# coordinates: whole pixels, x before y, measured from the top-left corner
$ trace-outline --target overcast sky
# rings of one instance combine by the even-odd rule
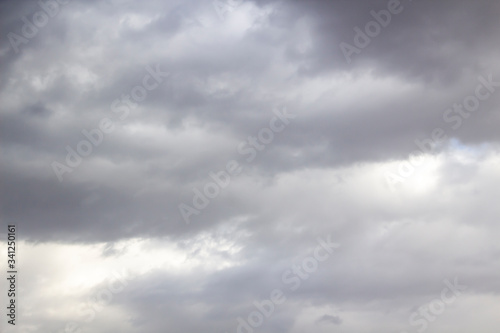
[[[7,258],[7,224],[17,224],[19,281],[17,326],[8,325],[3,305],[1,332],[44,333],[61,332],[124,333],[300,333],[304,332],[385,333],[498,333],[500,326],[500,207],[500,61],[500,2],[494,0],[440,1],[412,0],[352,1],[330,0],[173,0],[41,1],[1,1],[0,88],[0,190],[2,271]],[[5,281],[2,277],[2,305],[7,301]]]

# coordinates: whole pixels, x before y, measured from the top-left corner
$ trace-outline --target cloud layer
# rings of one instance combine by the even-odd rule
[[[497,59],[500,5],[497,1],[317,1],[120,1],[47,1],[35,2],[2,1],[0,53],[1,212],[4,237],[8,223],[18,225],[20,285],[19,332],[141,332],[321,332],[451,332],[498,332],[499,210],[497,205],[500,155],[500,65]],[[320,236],[340,244],[323,262],[315,255]],[[457,291],[447,285],[456,280],[467,289]],[[357,49],[347,57],[341,43]],[[387,24],[374,23],[385,15]]]

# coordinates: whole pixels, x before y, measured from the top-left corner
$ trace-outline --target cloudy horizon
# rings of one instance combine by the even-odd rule
[[[204,332],[223,333],[379,332],[398,333],[497,333],[500,326],[499,238],[500,130],[500,70],[498,42],[500,3],[492,0],[471,1],[377,0],[367,2],[340,0],[189,0],[107,1],[45,0],[37,1],[0,1],[2,32],[0,45],[1,241],[2,262],[7,263],[9,225],[15,225],[17,283],[15,327],[3,305],[1,332],[186,333]],[[9,279],[0,283],[3,303],[8,305]],[[8,279],[8,265],[1,264]]]

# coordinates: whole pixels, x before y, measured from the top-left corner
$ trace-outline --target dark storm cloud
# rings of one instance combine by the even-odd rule
[[[268,177],[308,167],[333,167],[363,162],[404,158],[416,148],[414,140],[427,138],[435,127],[444,127],[449,137],[456,136],[464,142],[475,143],[499,139],[496,128],[498,95],[493,94],[458,131],[451,131],[443,119],[444,110],[473,92],[478,76],[498,72],[494,62],[497,3],[491,2],[454,2],[452,6],[427,2],[401,3],[406,9],[390,23],[350,65],[346,63],[338,45],[341,41],[352,42],[354,26],[362,26],[371,19],[370,10],[384,9],[387,3],[313,2],[277,2],[266,27],[256,26],[237,37],[227,36],[210,5],[154,2],[121,6],[102,3],[73,2],[65,6],[21,52],[14,56],[12,50],[3,56],[10,65],[4,68],[3,99],[8,102],[4,108],[1,134],[5,154],[3,211],[6,218],[34,225],[27,233],[36,239],[56,229],[72,239],[122,237],[121,228],[142,232],[183,233],[188,229],[180,223],[176,207],[181,200],[189,200],[193,186],[202,186],[208,173],[222,168],[229,159],[241,158],[236,151],[237,144],[265,126],[275,105],[286,105],[292,113],[300,115],[300,120],[278,136],[248,169]],[[110,105],[142,81],[147,64],[173,73],[123,121],[113,118],[119,130],[105,139],[74,173],[65,175],[66,183],[59,184],[50,167],[52,161],[65,162],[67,145],[74,148],[83,138],[81,131],[96,128],[100,118],[113,116]],[[358,73],[372,67],[376,79],[390,78],[408,83],[410,88],[400,91],[394,81],[376,95],[361,89],[372,84],[361,85],[359,93],[364,98],[344,99],[336,92],[339,88],[328,88],[310,103],[300,100],[308,96],[288,96],[285,91],[295,85],[305,85],[333,71]],[[150,138],[121,130],[126,126],[137,124],[183,133],[187,119],[194,119],[205,131],[229,140],[227,144],[211,146],[201,137],[184,145],[176,134],[167,137],[170,142],[152,144]],[[212,225],[246,206],[237,196],[232,203],[226,199],[204,212],[202,228]],[[297,41],[296,31],[298,23],[305,17],[311,46],[304,56],[293,56],[290,49]],[[38,9],[5,2],[6,12],[5,29],[15,31],[23,21],[11,19]],[[283,80],[269,84],[270,71],[276,71],[280,57],[285,57],[296,69]],[[130,12],[150,19],[139,30],[127,27],[121,16]],[[204,15],[216,20],[213,26],[195,26],[185,18],[197,19]],[[162,187],[145,195],[136,196],[154,180]],[[99,197],[92,211],[81,205],[86,197]],[[186,42],[175,44],[186,31],[191,35]],[[28,177],[23,166],[35,166]],[[208,155],[196,147],[205,144]],[[174,142],[184,148],[173,152]],[[114,179],[126,179],[125,184],[118,184]],[[92,168],[92,175],[81,175]],[[104,160],[112,163],[102,168]],[[263,96],[262,88],[271,91]],[[270,30],[273,37],[264,36]]]
[[[391,21],[360,55],[348,66],[339,46],[342,41],[352,45],[355,34],[353,28],[357,26],[364,30],[366,23],[374,19],[370,12],[374,11],[387,10],[390,1],[383,0],[370,2],[330,1],[315,0],[306,3],[301,1],[281,2],[283,11],[275,14],[275,20],[284,25],[293,26],[300,17],[312,17],[314,48],[309,54],[303,56],[302,60],[309,65],[309,69],[317,75],[328,70],[352,70],[359,66],[370,66],[377,73],[385,75],[401,75],[408,79],[449,84],[458,79],[468,70],[489,69],[485,58],[498,50],[498,45],[495,41],[495,33],[499,27],[496,17],[500,8],[498,3],[491,1],[442,1],[438,3],[427,1],[396,1],[402,9],[400,13],[392,16]],[[275,1],[258,0],[257,3],[267,3]]]

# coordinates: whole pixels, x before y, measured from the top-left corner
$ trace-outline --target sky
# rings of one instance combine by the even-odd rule
[[[500,327],[500,226],[498,222],[500,189],[500,43],[500,2],[492,0],[379,0],[365,1],[330,0],[160,0],[130,1],[43,0],[39,1],[0,1],[0,244],[2,276],[7,276],[7,225],[16,225],[16,325],[8,324],[8,279],[1,278],[1,332],[42,333],[143,333],[293,333],[311,332],[374,333],[497,333]]]

